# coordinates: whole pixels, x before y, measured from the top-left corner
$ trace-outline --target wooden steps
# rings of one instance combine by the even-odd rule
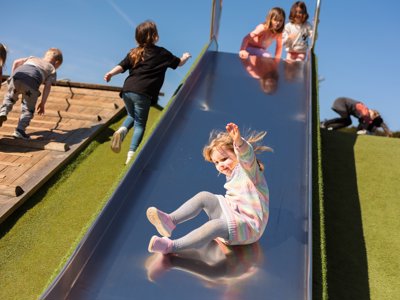
[[[0,224],[25,201],[42,185],[53,175],[68,162],[71,157],[89,143],[95,134],[106,126],[117,116],[125,112],[123,100],[119,97],[120,88],[92,84],[58,81],[52,89],[46,104],[44,116],[35,115],[27,129],[27,133],[32,137],[29,141],[14,138],[12,135],[18,122],[21,103],[21,99],[17,102],[0,129]],[[0,103],[2,103],[7,86],[3,84],[0,93]]]

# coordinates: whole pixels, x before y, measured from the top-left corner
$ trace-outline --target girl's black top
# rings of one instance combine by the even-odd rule
[[[134,67],[129,54],[118,64],[122,67],[123,71],[129,70],[129,74],[124,83],[121,93],[126,92],[133,92],[151,97],[152,104],[157,104],[158,96],[164,81],[167,68],[176,69],[180,63],[180,59],[164,48],[154,45],[145,48],[144,60],[139,62]]]

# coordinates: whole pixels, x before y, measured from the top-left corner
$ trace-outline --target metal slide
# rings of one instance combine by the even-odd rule
[[[311,116],[310,83],[311,76],[310,62],[289,63],[265,58],[258,58],[242,61],[237,54],[208,51],[186,81],[160,123],[102,212],[61,273],[43,295],[41,299],[100,299],[104,300],[137,299],[208,299],[311,299],[310,281],[311,251],[310,227],[311,151],[310,120]],[[262,153],[259,157],[265,165],[265,172],[270,190],[270,219],[263,236],[259,242],[253,245],[224,249],[214,242],[201,249],[178,256],[153,255],[147,252],[149,238],[157,232],[146,219],[145,210],[152,205],[166,211],[172,211],[194,194],[204,190],[219,194],[224,194],[225,177],[218,174],[214,166],[203,159],[202,150],[212,129],[224,129],[227,122],[236,122],[242,129],[265,130],[269,132],[263,142],[274,149],[274,153]],[[177,226],[173,236],[180,236],[205,221],[205,215]]]

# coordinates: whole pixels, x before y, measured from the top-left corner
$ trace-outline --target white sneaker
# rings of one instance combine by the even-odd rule
[[[130,150],[129,152],[128,150],[127,158],[125,164],[125,165],[129,165],[128,164],[134,155],[135,151]]]
[[[358,130],[357,133],[359,135],[366,135],[367,134],[367,130]]]
[[[30,140],[30,136],[25,133],[25,131],[19,129],[15,129],[14,134],[13,132],[13,137],[20,139],[26,140]]]
[[[111,142],[111,148],[115,153],[119,153],[121,149],[121,145],[128,131],[126,127],[121,127],[116,131],[114,133]]]

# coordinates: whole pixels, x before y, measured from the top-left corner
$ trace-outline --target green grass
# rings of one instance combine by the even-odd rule
[[[400,220],[399,216],[400,208],[400,190],[399,186],[400,170],[400,140],[384,138],[362,136],[357,141],[355,149],[356,153],[356,173],[364,175],[357,181],[359,188],[359,196],[361,200],[362,221],[367,252],[369,280],[371,299],[399,299],[400,291],[400,260],[399,256],[400,250]]]
[[[113,153],[110,149],[110,138],[114,130],[119,127],[122,119],[97,136],[93,142],[71,163],[54,177],[1,225],[0,234],[0,299],[37,299],[46,287],[60,270],[75,248],[115,188],[127,169],[124,164],[130,140],[124,142],[120,154]],[[145,138],[152,131],[151,124],[155,124],[160,112],[152,108],[150,113]]]
[[[325,226],[327,257],[327,271],[328,295],[329,299],[397,299],[400,292],[399,278],[400,270],[398,255],[400,248],[400,238],[398,229],[400,225],[398,214],[400,210],[400,190],[398,186],[398,179],[400,175],[400,140],[381,137],[367,136],[358,136],[351,133],[322,131],[322,161],[324,180],[324,198]]]
[[[320,113],[319,104],[318,100],[319,98],[318,90],[319,92],[318,69],[318,60],[313,52],[311,58],[313,62],[312,65],[314,69],[312,72],[312,82],[314,82],[312,90],[312,113],[312,138],[313,142],[312,149],[312,179],[313,183],[312,196],[312,225],[313,223],[312,252],[313,259],[312,262],[312,295],[315,300],[328,300],[327,272],[326,249],[325,224],[324,197],[323,192],[323,184],[322,163],[320,125],[319,117]]]

